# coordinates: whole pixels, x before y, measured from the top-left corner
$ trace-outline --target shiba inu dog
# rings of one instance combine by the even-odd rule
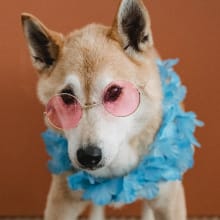
[[[35,17],[26,13],[22,14],[22,22],[33,64],[39,73],[38,96],[41,102],[47,107],[45,120],[48,127],[65,136],[68,142],[68,151],[70,159],[76,169],[83,170],[95,176],[108,178],[125,175],[137,166],[143,155],[147,154],[150,146],[160,126],[162,119],[162,90],[161,81],[156,63],[159,56],[154,46],[149,14],[141,0],[122,0],[112,26],[108,27],[96,24],[92,24],[72,32],[67,36],[50,30]],[[45,220],[72,220],[77,218],[89,203],[81,199],[81,193],[72,191],[68,188],[66,180],[67,173],[60,175],[54,175],[45,210]],[[181,181],[160,183],[160,195],[152,201],[145,201],[142,217],[143,220],[186,220],[186,211],[183,187]],[[103,208],[94,205],[90,216],[90,220],[104,220]],[[51,106],[59,105],[56,113],[51,112]],[[65,109],[62,104],[73,107]]]

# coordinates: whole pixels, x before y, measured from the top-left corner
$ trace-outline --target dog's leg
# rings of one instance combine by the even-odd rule
[[[89,220],[104,220],[105,218],[104,207],[93,205],[90,216]]]
[[[88,203],[85,202],[80,200],[80,193],[78,192],[73,192],[68,189],[66,182],[66,175],[61,175],[59,176],[53,176],[53,178],[50,190],[47,201],[47,205],[46,207],[44,220],[77,220],[79,215],[82,213],[88,204]]]
[[[150,207],[147,201],[144,201],[142,213],[142,217],[141,220],[155,220],[153,209]]]
[[[160,196],[155,200],[151,202],[152,207],[154,210],[155,219],[158,220],[186,220],[187,218],[186,213],[186,209],[184,191],[182,183],[179,181],[175,181],[177,182],[170,182],[162,184],[161,183],[160,190]]]

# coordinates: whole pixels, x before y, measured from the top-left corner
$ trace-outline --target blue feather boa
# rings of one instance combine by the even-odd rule
[[[68,156],[67,141],[64,137],[50,130],[46,131],[43,135],[47,150],[52,159],[48,163],[49,170],[54,174],[60,174],[66,171],[73,170],[73,174],[69,176],[67,180],[70,190],[83,190],[83,199],[87,200],[91,200],[98,205],[106,205],[112,203],[119,203],[128,204],[133,202],[140,198],[144,198],[151,200],[157,197],[159,192],[159,183],[169,181],[181,180],[184,173],[187,169],[192,168],[194,162],[193,158],[194,154],[194,150],[192,146],[200,146],[194,136],[196,126],[202,126],[203,122],[196,120],[196,115],[192,112],[186,112],[180,107],[180,103],[184,100],[186,93],[186,89],[181,83],[179,76],[174,72],[173,67],[179,60],[168,60],[166,61],[158,61],[157,63],[160,73],[163,90],[163,118],[162,123],[153,143],[151,144],[149,153],[144,157],[137,167],[128,174],[124,176],[109,179],[103,178],[97,178],[83,171],[75,171]]]

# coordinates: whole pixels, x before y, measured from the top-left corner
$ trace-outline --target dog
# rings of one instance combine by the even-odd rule
[[[38,72],[39,78],[37,89],[39,99],[44,105],[53,104],[50,97],[55,97],[59,94],[63,94],[63,99],[66,103],[77,102],[81,110],[76,110],[79,114],[75,122],[68,127],[68,121],[61,123],[48,114],[45,120],[47,126],[57,132],[65,136],[68,141],[68,151],[70,159],[76,169],[83,170],[97,177],[107,177],[122,176],[128,173],[138,165],[143,155],[148,153],[149,148],[160,126],[162,119],[162,102],[163,96],[161,82],[158,69],[155,61],[160,58],[154,46],[150,17],[146,8],[141,0],[122,0],[112,26],[108,27],[96,24],[91,24],[66,36],[48,29],[39,19],[28,13],[22,13],[22,23],[33,65]],[[81,192],[70,190],[65,179],[69,172],[59,175],[54,175],[48,197],[45,213],[45,220],[76,220],[90,202],[81,200]],[[158,197],[150,201],[144,201],[142,220],[186,220],[186,209],[183,185],[181,181],[172,181],[159,184],[160,192]],[[140,100],[135,99],[129,112],[117,112],[111,104],[116,102],[121,93],[121,86],[124,82],[128,90],[132,90],[136,96],[140,95]],[[94,205],[90,215],[90,220],[105,220],[104,208]]]

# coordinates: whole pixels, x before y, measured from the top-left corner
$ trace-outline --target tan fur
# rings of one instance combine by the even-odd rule
[[[68,35],[64,41],[63,49],[55,67],[50,75],[42,75],[39,82],[39,92],[40,98],[45,97],[48,99],[57,92],[58,87],[64,80],[67,74],[77,74],[85,88],[85,93],[88,99],[91,88],[92,81],[95,81],[99,74],[103,73],[103,67],[108,66],[115,74],[115,78],[128,80],[135,77],[136,83],[142,85],[146,82],[147,83],[148,79],[146,79],[146,73],[153,73],[156,71],[151,69],[156,68],[150,63],[144,64],[137,60],[132,59],[130,56],[125,56],[123,49],[118,42],[108,37],[109,28],[100,25],[92,24],[79,31],[76,31]],[[143,55],[147,61],[156,58],[156,53],[153,48],[148,50],[146,56],[144,53]],[[128,70],[122,72],[123,67]],[[47,103],[43,100],[42,98],[43,103]],[[121,68],[118,69],[119,64]]]
[[[37,24],[53,43],[51,49],[55,53],[56,61],[51,69],[40,69],[36,67],[40,73],[38,85],[38,96],[42,103],[46,104],[51,97],[61,91],[65,85],[65,81],[68,76],[76,76],[80,83],[83,89],[80,101],[84,104],[91,104],[95,101],[93,92],[95,83],[104,77],[110,77],[115,80],[125,80],[133,82],[138,88],[142,94],[148,101],[155,109],[155,116],[145,123],[146,115],[139,119],[143,127],[134,135],[130,137],[129,142],[139,156],[147,152],[148,148],[143,148],[151,143],[160,125],[162,116],[161,106],[162,96],[161,85],[158,70],[155,64],[155,60],[159,57],[153,45],[153,41],[149,22],[146,30],[150,36],[150,41],[146,44],[141,46],[142,51],[138,54],[132,49],[125,51],[124,48],[126,46],[127,40],[118,28],[118,19],[120,19],[120,8],[112,27],[107,27],[95,24],[91,24],[80,30],[74,31],[65,37],[48,29],[35,17],[26,13],[22,16],[23,26],[28,19]],[[88,204],[87,202],[81,201],[79,192],[73,192],[69,190],[66,181],[66,174],[58,176],[53,176],[53,180],[48,198],[45,214],[45,220],[66,220],[77,219],[79,215]],[[179,181],[175,183],[167,183],[161,186],[161,193],[158,199],[151,202],[146,202],[145,210],[143,213],[143,220],[186,220],[184,195],[182,185]],[[103,212],[99,207],[95,207],[91,215],[91,220],[104,220]],[[149,20],[149,16],[142,2],[137,0],[140,4],[147,20]],[[85,128],[84,134],[89,133],[93,135],[89,129]],[[129,0],[122,0],[124,2]]]

